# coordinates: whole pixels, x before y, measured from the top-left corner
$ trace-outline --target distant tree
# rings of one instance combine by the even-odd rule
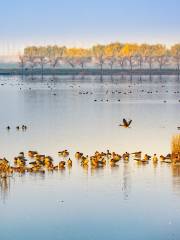
[[[155,57],[156,45],[152,45],[146,44],[145,49],[147,50],[145,50],[146,52],[145,57],[145,61],[149,66],[150,72],[151,72],[153,64],[155,61]]]
[[[68,64],[74,69],[76,65],[76,58],[75,57],[76,53],[76,49],[74,48],[70,48],[66,49],[64,58],[66,63]]]
[[[37,64],[39,64],[41,68],[41,73],[43,77],[44,72],[44,68],[45,64],[49,63],[48,62],[47,53],[47,47],[38,47],[37,50],[37,54],[36,56],[37,60]]]
[[[136,58],[137,58],[137,63],[139,67],[140,71],[141,70],[144,63],[145,63],[148,56],[148,51],[149,45],[145,44],[142,44],[138,46]]]
[[[103,66],[105,62],[106,58],[105,51],[105,45],[96,45],[92,47],[92,54],[93,58],[98,65],[100,65],[101,73],[102,76],[103,72]]]
[[[84,72],[84,69],[85,65],[91,61],[91,54],[89,49],[79,48],[75,48],[74,51],[74,57],[73,55],[75,63],[81,67],[83,72]]]
[[[33,47],[29,47],[25,48],[24,52],[24,56],[25,56],[27,60],[27,64],[28,64],[31,70],[31,74],[33,75],[33,71],[38,62],[37,61],[37,47],[35,46],[31,46]]]
[[[112,74],[112,70],[115,63],[117,63],[117,60],[119,52],[122,48],[122,44],[118,43],[112,43],[105,46],[105,58],[107,62],[107,63],[110,67],[111,68],[111,72]]]
[[[122,55],[126,58],[129,63],[131,71],[132,71],[133,67],[136,62],[136,58],[138,50],[138,45],[136,44],[130,44],[128,43],[124,45],[122,49]]]
[[[178,72],[179,72],[180,68],[180,44],[176,44],[172,46],[170,52],[171,55],[173,59],[173,62],[176,64]]]
[[[19,65],[21,69],[21,71],[22,77],[24,74],[24,70],[26,63],[26,57],[23,55],[19,55]]]
[[[51,65],[54,70],[57,66],[63,59],[65,51],[66,51],[66,47],[64,46],[59,46],[55,45],[53,46],[47,46],[47,54],[49,61],[50,67]]]
[[[154,47],[155,51],[154,50],[154,55],[155,59],[159,66],[159,69],[162,70],[162,67],[168,63],[169,57],[168,52],[165,45],[160,44],[156,44]]]

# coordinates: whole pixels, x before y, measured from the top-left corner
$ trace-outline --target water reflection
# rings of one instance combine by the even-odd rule
[[[35,75],[33,79],[25,77],[23,82],[19,77],[0,77],[0,93],[1,136],[0,140],[1,154],[13,163],[13,158],[21,151],[36,150],[40,153],[52,156],[55,162],[59,162],[58,151],[68,149],[73,155],[69,156],[73,159],[74,151],[80,151],[90,156],[97,150],[110,149],[122,155],[125,151],[132,152],[140,150],[145,154],[167,154],[170,150],[170,141],[173,134],[177,132],[180,116],[179,108],[180,90],[178,76],[162,76],[161,80],[156,76],[125,76],[103,76],[103,80],[98,76],[76,77],[74,81],[70,76],[60,77],[53,77],[44,76],[43,80]],[[82,168],[79,162],[73,160],[73,166],[59,171],[50,171],[39,173],[18,174],[12,178],[0,179],[0,210],[3,221],[0,225],[1,236],[3,240],[20,239],[26,238],[28,229],[32,229],[28,235],[28,239],[47,239],[54,238],[73,239],[74,235],[78,239],[86,239],[89,229],[93,229],[93,239],[110,239],[114,240],[121,239],[165,239],[169,232],[175,234],[176,239],[180,239],[178,228],[180,219],[177,209],[180,195],[180,167],[158,162],[157,164],[145,164],[131,160],[126,163],[122,161],[117,166],[100,168],[95,169],[90,167]],[[118,126],[123,117],[133,119],[132,129],[123,129]],[[21,122],[29,126],[26,132],[17,132],[15,128]],[[58,208],[60,199],[64,200],[63,208]],[[10,225],[13,236],[6,236]],[[11,131],[7,132],[6,127],[9,123],[12,127]],[[167,228],[170,219],[174,223]],[[9,142],[14,143],[9,147]],[[163,211],[167,212],[165,217]]]
[[[4,178],[6,177],[2,178],[4,177],[0,177],[0,198],[3,203],[5,203],[5,202],[8,197],[8,195],[10,191],[11,181],[12,179],[8,177]]]
[[[172,173],[172,177],[173,189],[175,192],[176,193],[180,196],[180,165],[173,165],[175,164],[171,165]]]

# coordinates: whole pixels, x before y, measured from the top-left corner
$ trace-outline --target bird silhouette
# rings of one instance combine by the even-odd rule
[[[128,121],[125,119],[123,119],[123,124],[118,125],[125,128],[129,128],[132,122],[132,120]]]

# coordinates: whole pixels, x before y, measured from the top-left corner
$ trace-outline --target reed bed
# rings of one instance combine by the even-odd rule
[[[177,134],[173,136],[172,139],[171,146],[172,156],[173,160],[174,158],[178,160],[180,160],[180,134]]]

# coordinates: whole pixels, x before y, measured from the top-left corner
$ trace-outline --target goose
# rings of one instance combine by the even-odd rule
[[[123,124],[118,125],[125,128],[129,128],[132,122],[132,120],[128,121],[125,119],[123,119]]]

